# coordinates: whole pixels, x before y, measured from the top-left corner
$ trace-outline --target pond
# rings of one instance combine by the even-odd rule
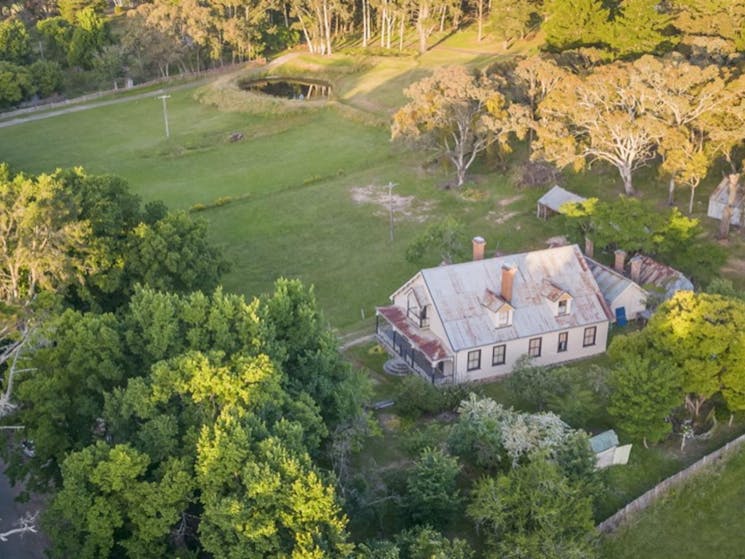
[[[320,100],[327,99],[331,93],[331,86],[326,82],[318,80],[306,80],[286,78],[269,78],[258,80],[248,80],[244,81],[239,84],[240,88],[247,91],[269,95],[280,98],[300,100]]]

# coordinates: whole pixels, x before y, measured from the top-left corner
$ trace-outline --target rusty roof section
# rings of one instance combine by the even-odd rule
[[[676,292],[682,290],[694,290],[693,283],[680,272],[645,255],[637,254],[632,258],[630,262],[640,261],[641,266],[638,283],[643,286],[650,285],[665,290],[665,297],[670,298]]]
[[[542,284],[541,292],[542,296],[552,302],[557,302],[564,294],[568,294],[568,292],[553,282],[547,279],[543,279]]]
[[[506,300],[499,295],[495,293],[490,289],[486,288],[483,296],[481,299],[481,304],[492,312],[497,313],[500,309],[506,305],[508,309],[512,308]]]
[[[406,337],[411,344],[422,352],[433,365],[441,361],[451,359],[452,355],[445,348],[439,338],[417,327],[410,321],[407,318],[404,310],[394,305],[376,308],[376,313],[381,316],[395,329],[401,334]]]
[[[611,319],[612,315],[586,262],[584,256],[576,245],[571,245],[435,268],[425,269],[421,273],[429,290],[430,299],[437,309],[453,351],[457,351],[565,329],[601,323]],[[512,306],[514,310],[512,325],[496,329],[489,311],[481,302],[486,289],[496,294],[501,292],[502,264],[513,264],[517,269],[513,282]],[[544,279],[558,286],[571,286],[573,302],[570,314],[558,316],[555,308],[543,295]]]

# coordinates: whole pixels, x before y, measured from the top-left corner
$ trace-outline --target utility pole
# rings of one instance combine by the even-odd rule
[[[387,185],[389,197],[389,232],[390,242],[393,242],[394,238],[394,224],[393,203],[392,190],[397,185],[389,181],[388,185]]]
[[[169,124],[167,106],[167,99],[170,98],[170,95],[165,95],[165,94],[158,97],[157,98],[162,100],[164,118],[165,132],[166,138],[170,138]]]

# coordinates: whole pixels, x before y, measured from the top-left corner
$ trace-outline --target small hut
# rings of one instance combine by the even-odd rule
[[[537,217],[544,220],[556,214],[561,214],[561,206],[567,203],[575,203],[584,202],[586,198],[566,190],[557,185],[555,185],[537,201]]]
[[[721,220],[725,209],[728,203],[728,186],[729,180],[725,176],[710,196],[709,201],[707,215],[715,219]],[[738,190],[730,221],[730,225],[741,226],[743,202],[744,197],[742,187],[738,186]]]
[[[619,446],[619,440],[617,435],[614,430],[608,430],[590,438],[590,444],[596,458],[596,469],[600,469],[615,465],[624,465],[628,463],[629,458],[632,445],[627,445]]]

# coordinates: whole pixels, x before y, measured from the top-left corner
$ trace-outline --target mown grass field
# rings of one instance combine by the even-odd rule
[[[697,559],[712,557],[733,559],[745,557],[745,521],[742,512],[745,507],[745,452],[741,452],[722,467],[693,479],[639,515],[633,523],[612,537],[605,540],[602,556],[607,559]]]
[[[491,163],[473,169],[470,196],[439,188],[450,179],[446,168],[421,166],[427,157],[389,142],[389,117],[405,100],[402,89],[440,65],[456,63],[484,67],[511,55],[496,44],[476,44],[472,31],[446,38],[424,56],[378,57],[339,55],[327,58],[298,54],[269,70],[272,74],[317,75],[333,81],[336,99],[326,105],[266,102],[234,89],[227,95],[218,88],[176,90],[168,101],[171,139],[164,137],[161,102],[153,97],[0,129],[0,157],[15,168],[36,173],[80,164],[92,172],[122,175],[145,200],[162,199],[173,209],[185,209],[229,196],[241,200],[196,214],[209,220],[214,241],[224,249],[233,267],[224,280],[226,288],[252,296],[267,290],[278,276],[294,276],[314,285],[330,323],[344,332],[368,327],[375,308],[417,268],[404,260],[405,247],[430,222],[450,214],[465,223],[468,235],[485,235],[489,250],[507,252],[544,247],[547,239],[563,232],[556,221],[541,222],[534,217],[534,203],[544,190],[517,191],[512,185],[508,166]],[[584,195],[616,196],[621,188],[615,170],[597,165],[591,172],[566,177],[566,186]],[[651,169],[638,174],[637,186],[642,196],[661,204],[665,194],[663,183]],[[385,184],[395,182],[395,195],[404,198],[395,213],[395,240],[390,243]],[[716,181],[715,177],[699,188],[697,214],[705,213],[707,193]],[[508,164],[527,159],[526,146],[519,146]],[[372,203],[360,203],[358,188],[373,196]],[[228,138],[236,131],[245,135],[242,141],[231,143]],[[223,75],[215,83],[231,82]]]
[[[80,165],[92,172],[122,175],[145,200],[160,199],[176,210],[230,196],[241,200],[196,214],[210,221],[212,239],[224,249],[233,269],[223,280],[227,289],[251,295],[267,291],[278,276],[299,277],[314,286],[330,323],[345,331],[367,325],[376,305],[386,303],[388,294],[416,269],[404,259],[405,247],[432,219],[451,214],[466,222],[469,234],[485,234],[492,249],[509,250],[542,246],[555,227],[529,219],[538,192],[516,193],[502,174],[489,172],[478,177],[478,201],[467,201],[458,193],[437,188],[449,179],[443,169],[421,170],[421,156],[389,143],[388,114],[403,101],[402,87],[429,71],[430,63],[408,57],[359,62],[351,57],[319,59],[301,55],[277,73],[318,71],[338,78],[338,101],[322,107],[283,111],[280,103],[269,110],[221,110],[195,99],[195,88],[174,92],[168,103],[171,139],[164,138],[161,103],[156,96],[0,129],[0,154],[16,169],[36,173]],[[389,180],[396,184],[395,195],[405,198],[395,214],[395,239],[390,243],[387,203],[381,196]],[[359,203],[356,189],[363,189],[375,199],[370,203]],[[245,135],[242,141],[231,143],[228,138],[236,131]],[[456,58],[465,62],[480,57],[460,52]]]

